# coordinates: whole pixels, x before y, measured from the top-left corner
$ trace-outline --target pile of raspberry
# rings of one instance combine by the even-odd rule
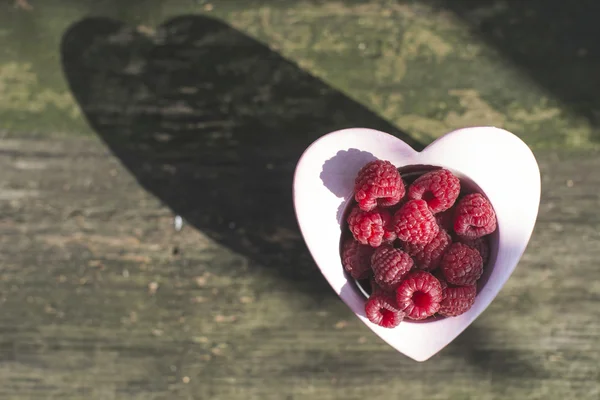
[[[450,317],[461,315],[473,306],[477,290],[476,285],[489,258],[488,236],[496,230],[497,222],[493,207],[482,194],[464,192],[459,179],[447,169],[436,169],[422,174],[415,179],[403,178],[398,169],[389,161],[377,160],[366,164],[359,172],[355,180],[354,197],[346,220],[349,233],[342,236],[341,260],[345,270],[359,282],[368,282],[370,295],[365,305],[366,315],[371,322],[387,328],[396,327],[403,319],[422,320],[435,316]]]

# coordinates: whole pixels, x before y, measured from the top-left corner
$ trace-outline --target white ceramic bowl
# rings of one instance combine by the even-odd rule
[[[492,127],[475,127],[453,131],[436,140],[421,152],[417,152],[400,139],[383,132],[362,128],[345,129],[327,134],[310,145],[297,164],[293,185],[295,210],[300,229],[310,252],[321,271],[334,290],[355,314],[376,334],[397,350],[417,361],[425,361],[446,346],[474,321],[490,304],[509,278],[526,248],[536,221],[540,199],[540,172],[533,153],[523,141],[508,131]],[[497,215],[498,229],[492,236],[490,263],[482,280],[483,284],[471,309],[460,316],[421,322],[403,321],[398,327],[391,329],[379,327],[368,320],[364,313],[365,296],[342,268],[339,247],[343,224],[343,213],[353,194],[354,179],[360,168],[373,159],[390,160],[398,169],[410,165],[438,166],[449,169],[463,181],[476,185],[492,203]]]

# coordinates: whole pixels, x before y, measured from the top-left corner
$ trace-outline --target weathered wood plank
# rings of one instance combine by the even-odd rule
[[[430,399],[599,399],[600,343],[598,265],[599,152],[537,152],[543,173],[543,199],[537,230],[517,272],[489,310],[454,343],[427,363],[417,364],[395,353],[362,326],[330,291],[309,258],[293,221],[290,187],[294,162],[307,144],[326,131],[347,126],[365,125],[428,141],[450,129],[473,124],[496,124],[513,130],[535,146],[596,147],[598,132],[591,93],[597,92],[590,62],[599,52],[589,41],[584,55],[554,57],[552,40],[539,45],[544,32],[512,17],[505,1],[457,12],[464,20],[423,2],[327,2],[219,2],[203,5],[185,2],[146,1],[144,9],[125,1],[81,1],[70,3],[50,1],[32,2],[30,12],[0,4],[0,131],[0,361],[0,399],[56,398],[127,399],[355,399],[367,397]],[[506,63],[462,23],[466,21],[476,27],[491,23],[498,40],[517,23],[529,39],[528,75]],[[219,26],[220,35],[205,37],[207,20],[197,13],[215,14],[240,30]],[[113,21],[81,23],[64,38],[65,29],[90,13],[126,20],[132,29]],[[86,129],[76,98],[92,126],[113,152],[96,139],[72,139]],[[572,77],[573,68],[582,70],[576,85],[557,83],[550,99],[544,87],[561,77]],[[535,83],[535,71],[550,54],[554,69]],[[546,24],[543,1],[525,14]],[[175,232],[172,209],[192,224]],[[74,96],[67,89],[57,50],[63,38],[62,58]],[[164,37],[156,25],[164,23],[173,30]],[[577,54],[577,40],[561,50]],[[576,103],[573,108],[563,107],[560,100]],[[63,130],[71,139],[52,134]],[[331,86],[361,101],[357,103]]]
[[[343,0],[326,2],[262,0],[229,1],[145,0],[143,6],[123,0],[29,1],[33,9],[15,8],[12,0],[0,4],[0,129],[16,132],[60,132],[67,135],[94,134],[83,121],[78,107],[67,87],[57,52],[64,32],[72,25],[90,16],[111,18],[137,30],[140,35],[152,37],[163,24],[182,16],[211,16],[252,37],[349,96],[420,140],[428,142],[450,130],[469,125],[487,124],[504,127],[514,132],[536,147],[598,148],[600,135],[595,94],[600,88],[596,72],[600,48],[595,40],[596,20],[600,3],[593,0],[578,0],[577,8],[561,0],[534,0],[518,3],[501,0],[459,1],[422,0],[366,1]],[[108,65],[120,58],[99,59]]]
[[[599,153],[537,153],[543,176],[543,199],[538,224],[531,243],[517,271],[491,307],[449,347],[426,363],[417,364],[399,355],[369,333],[331,293],[313,268],[297,277],[260,264],[249,254],[237,254],[187,224],[180,233],[173,229],[171,212],[143,190],[101,143],[93,139],[61,140],[10,137],[0,140],[1,195],[0,200],[0,312],[0,397],[8,399],[40,398],[147,399],[322,399],[402,396],[409,392],[414,399],[560,399],[564,398],[597,399],[599,394],[600,329],[598,305],[598,221]],[[216,174],[235,174],[241,172],[214,165]],[[300,243],[298,235],[287,240]],[[281,253],[287,248],[274,244]]]

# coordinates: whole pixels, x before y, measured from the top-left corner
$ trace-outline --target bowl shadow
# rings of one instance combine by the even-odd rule
[[[212,239],[249,259],[251,268],[267,269],[298,287],[305,287],[318,297],[331,293],[305,246],[295,219],[292,197],[292,181],[296,163],[305,149],[319,137],[331,131],[353,127],[366,127],[387,132],[401,138],[416,149],[424,146],[357,102],[310,74],[261,43],[218,20],[202,16],[181,16],[165,22],[151,36],[107,18],[87,18],[72,25],[64,34],[61,46],[63,69],[69,85],[89,124],[144,189],[156,196],[177,215]]]

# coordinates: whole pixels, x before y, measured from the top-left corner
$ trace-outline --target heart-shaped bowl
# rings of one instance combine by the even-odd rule
[[[425,361],[449,344],[483,312],[498,294],[514,270],[526,248],[534,228],[539,208],[541,185],[539,167],[531,150],[520,138],[505,130],[493,127],[474,127],[453,131],[441,137],[419,152],[401,140],[384,132],[363,128],[345,129],[326,134],[310,145],[302,155],[296,167],[293,185],[294,205],[299,226],[312,257],[333,289],[355,314],[361,320],[377,335],[398,351],[417,361]],[[473,306],[465,313],[459,316],[418,321],[405,320],[393,329],[380,327],[367,319],[364,308],[367,297],[358,284],[344,271],[340,255],[340,240],[345,224],[345,210],[353,200],[354,179],[362,166],[375,159],[388,160],[403,172],[441,167],[451,171],[470,189],[484,194],[492,204],[497,216],[497,228],[490,238],[490,259],[478,286],[478,292]]]

